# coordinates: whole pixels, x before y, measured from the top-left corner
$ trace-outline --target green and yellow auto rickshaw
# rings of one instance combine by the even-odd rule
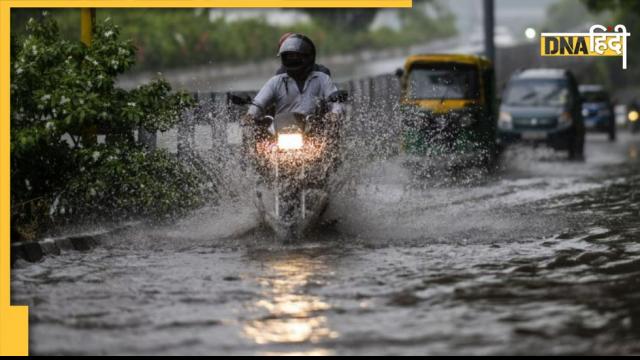
[[[400,100],[402,123],[402,148],[405,153],[419,159],[428,158],[430,162],[440,162],[444,167],[455,168],[477,166],[491,166],[497,156],[497,147],[496,136],[497,120],[494,70],[491,62],[482,57],[473,55],[455,55],[436,54],[432,55],[415,55],[408,58],[403,69],[397,71],[401,84],[401,96]]]

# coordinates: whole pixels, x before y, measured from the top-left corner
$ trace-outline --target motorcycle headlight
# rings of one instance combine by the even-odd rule
[[[639,119],[639,115],[638,111],[634,111],[636,110],[629,112],[628,117],[629,121],[632,122],[637,122]]]
[[[513,119],[511,114],[507,112],[503,111],[501,111],[499,116],[498,125],[501,129],[506,129],[508,130],[513,128]]]
[[[281,150],[298,150],[302,148],[304,143],[303,136],[301,133],[293,133],[289,134],[278,134],[277,141],[278,148]]]
[[[568,126],[572,125],[573,121],[573,119],[570,113],[568,112],[564,112],[559,116],[558,120],[559,124],[564,126]]]

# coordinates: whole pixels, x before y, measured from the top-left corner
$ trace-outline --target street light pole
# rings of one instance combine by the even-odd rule
[[[484,0],[484,31],[485,51],[485,55],[491,62],[495,63],[495,54],[494,31],[495,24],[494,5],[494,0]]]
[[[96,8],[81,8],[81,40],[85,45],[90,46],[95,28]]]

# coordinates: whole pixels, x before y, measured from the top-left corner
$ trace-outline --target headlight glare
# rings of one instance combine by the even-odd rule
[[[278,143],[278,149],[283,150],[298,150],[302,148],[304,143],[303,136],[301,133],[292,133],[290,134],[278,134],[277,145]]]
[[[512,129],[513,127],[513,120],[512,116],[509,112],[501,111],[499,115],[499,119],[498,124],[501,129]]]

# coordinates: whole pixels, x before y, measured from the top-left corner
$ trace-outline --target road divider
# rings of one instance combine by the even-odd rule
[[[56,256],[69,251],[77,251],[86,252],[98,246],[109,237],[131,229],[141,224],[140,221],[125,223],[105,231],[90,233],[76,234],[54,238],[48,238],[40,241],[22,242],[12,244],[11,249],[11,266],[12,268],[18,259],[33,263],[41,261],[45,256]]]

